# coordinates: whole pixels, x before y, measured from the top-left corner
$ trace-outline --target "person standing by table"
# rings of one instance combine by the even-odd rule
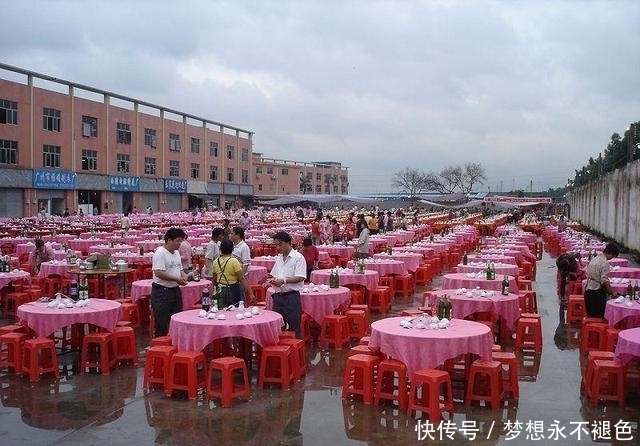
[[[152,260],[153,279],[151,293],[151,306],[154,313],[155,323],[155,337],[167,335],[171,315],[182,311],[181,291],[179,287],[187,284],[186,276],[183,271],[179,248],[186,237],[185,232],[179,228],[169,228],[164,237],[165,244],[155,250]]]
[[[306,237],[303,241],[303,245],[299,251],[305,258],[307,275],[306,276],[306,281],[309,282],[311,272],[318,267],[319,255],[319,251],[317,247],[313,243],[311,237]]]
[[[211,240],[208,244],[206,248],[205,255],[205,266],[203,270],[203,276],[207,279],[211,280],[213,276],[213,261],[217,259],[220,255],[220,251],[219,244],[225,237],[224,233],[224,229],[220,227],[217,227],[212,230],[211,235]]]
[[[276,242],[280,253],[276,258],[275,263],[267,280],[264,285],[265,287],[272,286],[275,291],[272,295],[273,303],[273,311],[280,313],[289,329],[294,331],[297,339],[302,339],[301,323],[302,307],[301,309],[300,291],[303,287],[306,276],[306,262],[304,256],[292,248],[292,238],[287,232],[281,231],[274,234],[273,238]]]
[[[619,255],[619,249],[614,243],[608,243],[602,253],[593,258],[588,265],[586,270],[587,280],[585,291],[585,304],[587,316],[592,317],[603,318],[605,310],[607,295],[614,294],[609,281],[608,275],[610,271],[610,266],[608,261]]]
[[[358,241],[355,253],[355,258],[360,259],[369,258],[369,238],[370,232],[368,226],[364,220],[361,220],[357,223],[360,227],[360,232],[358,237]]]
[[[193,268],[192,259],[193,252],[192,247],[188,241],[187,243],[187,236],[186,233],[184,239],[178,249],[179,254],[181,259],[182,267],[183,271],[187,274],[191,273]]]
[[[49,245],[44,243],[43,239],[35,239],[35,249],[31,253],[29,262],[33,269],[33,274],[34,276],[38,274],[42,263],[54,260],[54,252],[53,248]]]
[[[242,299],[244,302],[244,296],[247,295],[252,303],[255,299],[249,283],[244,274],[241,264],[235,255],[233,255],[234,246],[232,241],[225,239],[220,242],[220,255],[213,263],[212,269],[213,275],[212,281],[217,288],[219,286],[228,288],[228,292],[224,297],[224,306],[237,305]]]

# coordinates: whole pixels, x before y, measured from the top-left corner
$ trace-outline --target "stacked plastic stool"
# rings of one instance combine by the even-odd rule
[[[212,360],[209,365],[209,371],[207,379],[207,398],[221,398],[221,407],[232,407],[233,399],[239,397],[245,397],[248,401],[251,397],[250,384],[246,363],[243,359],[234,357],[223,357]],[[241,384],[235,381],[238,374],[242,379]]]
[[[413,411],[421,411],[429,416],[430,422],[437,423],[441,420],[443,412],[448,412],[450,416],[453,416],[454,406],[452,385],[450,375],[446,371],[433,369],[423,369],[415,372],[412,376],[407,411],[409,417]]]

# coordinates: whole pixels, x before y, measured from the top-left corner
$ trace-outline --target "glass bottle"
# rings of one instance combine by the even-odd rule
[[[507,275],[504,275],[501,286],[501,294],[506,296],[507,295],[509,294],[509,280]]]
[[[463,265],[467,265],[468,263],[468,256],[467,251],[464,251],[464,253],[462,259],[462,263]]]
[[[202,291],[202,295],[201,300],[202,310],[206,311],[208,312],[210,308],[211,303],[211,299],[210,295],[209,288],[205,286]]]
[[[88,281],[86,277],[82,277],[79,282],[78,289],[78,296],[79,300],[87,300],[89,297],[89,292]]]

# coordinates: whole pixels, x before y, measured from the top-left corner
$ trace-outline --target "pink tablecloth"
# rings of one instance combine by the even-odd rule
[[[135,248],[133,247],[135,246],[119,244],[114,244],[113,248],[109,244],[98,244],[89,246],[88,253],[96,253],[107,254],[109,255],[118,252],[127,251]]]
[[[318,249],[329,253],[329,255],[339,255],[343,259],[351,259],[355,250],[354,246],[348,245],[350,246],[338,245],[318,245]]]
[[[618,303],[613,299],[606,302],[604,318],[608,321],[609,327],[614,328],[617,324],[626,319],[627,327],[632,326],[630,327],[640,326],[640,303],[637,301],[632,301],[631,305],[628,305],[626,300],[622,302]]]
[[[194,281],[188,282],[186,286],[180,286],[182,298],[183,310],[190,309],[196,302],[200,301],[202,295],[202,291],[205,286],[209,288],[210,292],[212,291],[212,282],[208,280],[203,279],[197,282]],[[131,297],[133,302],[135,302],[143,296],[151,294],[152,279],[142,279],[144,280],[133,281],[131,288]]]
[[[495,316],[503,319],[508,328],[512,329],[520,316],[519,301],[519,295],[511,293],[506,296],[501,295],[499,291],[490,296],[483,297],[479,295],[473,295],[467,298],[466,294],[460,295],[456,294],[457,290],[453,289],[442,289],[429,292],[437,298],[446,294],[452,300],[453,317],[462,319],[476,312],[489,312]]]
[[[302,310],[309,315],[320,325],[324,316],[334,314],[334,310],[341,305],[348,306],[351,296],[349,288],[344,287],[340,287],[335,289],[321,290],[315,292],[310,289],[305,287],[308,291],[301,292],[301,300]],[[267,291],[266,303],[268,309],[272,309],[272,297],[273,291],[270,287]]]
[[[640,279],[640,268],[615,266],[612,266],[609,273],[609,277],[625,278],[629,278],[633,280],[637,280]]]
[[[77,238],[75,239],[70,239],[67,243],[70,248],[76,251],[84,251],[90,253],[89,247],[95,245],[105,243],[108,241],[102,238],[89,238],[85,239]]]
[[[419,329],[415,328],[407,329],[400,326],[401,317],[389,317],[373,323],[371,336],[368,346],[373,349],[378,349],[383,353],[403,362],[406,366],[410,377],[415,371],[426,368],[434,368],[443,364],[445,360],[456,357],[461,354],[472,353],[486,359],[491,359],[491,348],[493,344],[493,337],[488,326],[480,323],[458,319],[453,319],[449,328],[445,329]]]
[[[69,268],[76,268],[76,264],[70,265],[65,261],[58,261],[54,263],[49,262],[45,262],[41,264],[39,274],[38,272],[38,277],[45,278],[52,274],[57,274],[64,278],[71,278],[76,275],[69,274]]]
[[[454,289],[465,288],[470,289],[478,287],[485,290],[492,290],[500,292],[503,278],[502,276],[496,275],[496,280],[488,280],[484,277],[468,277],[466,273],[454,273],[450,274],[445,274],[443,277],[442,289]],[[508,276],[510,286],[509,287],[510,292],[517,294],[518,292],[518,286],[516,280],[513,276]]]
[[[516,257],[507,255],[489,254],[484,253],[479,257],[473,253],[469,253],[468,256],[469,262],[480,262],[485,264],[488,262],[500,263],[511,264],[517,265]]]
[[[13,272],[5,273],[0,273],[0,290],[6,286],[10,283],[17,280],[25,280],[31,281],[31,277],[29,273],[21,270]]]
[[[616,343],[615,354],[616,359],[625,364],[635,358],[640,358],[640,328],[631,328],[633,329],[622,330],[619,334],[618,342]]]
[[[249,265],[247,270],[246,277],[250,284],[255,285],[262,283],[266,278],[268,273],[267,268],[263,266]]]
[[[17,315],[23,324],[34,330],[37,336],[47,336],[54,332],[58,329],[69,326],[75,323],[87,323],[104,328],[109,331],[113,330],[120,318],[121,312],[121,304],[116,301],[92,298],[88,306],[84,307],[77,307],[60,309],[56,308],[49,308],[46,303],[38,302],[31,302],[20,306],[17,310]]]
[[[505,275],[517,277],[519,273],[517,265],[509,264],[494,263],[497,279],[499,275],[501,279]],[[485,264],[473,262],[474,264],[470,263],[466,265],[459,264],[456,269],[458,273],[475,273],[482,272],[486,271],[486,262]]]
[[[208,319],[198,317],[199,310],[189,310],[174,314],[171,318],[169,333],[173,343],[179,351],[200,351],[214,340],[229,337],[241,337],[250,339],[262,346],[277,344],[284,322],[281,315],[272,311],[264,310],[257,316],[247,319],[238,320],[235,316],[237,311],[221,312],[227,316],[226,320]]]
[[[347,269],[339,271],[339,279],[340,285],[355,284],[362,285],[369,290],[373,290],[378,286],[379,280],[379,274],[375,271],[369,270],[365,270],[363,274],[356,273],[352,270]],[[310,280],[312,283],[329,285],[329,278],[331,270],[327,269],[323,269],[321,270],[315,270],[311,272]]]
[[[386,275],[396,274],[400,275],[407,274],[407,268],[405,263],[399,260],[387,259],[365,259],[365,269],[375,271],[381,276]],[[353,269],[355,262],[350,260],[347,264],[347,267]]]
[[[116,262],[119,260],[123,260],[130,264],[137,264],[152,265],[153,252],[148,252],[142,255],[138,253],[134,252],[116,252],[111,255],[112,261]]]
[[[379,253],[374,255],[374,258],[389,259],[397,260],[401,261],[405,263],[407,269],[412,272],[417,270],[423,260],[423,256],[417,253],[407,252],[394,252],[390,255],[385,253]]]
[[[259,266],[267,268],[267,271],[271,271],[275,263],[276,257],[277,256],[259,256],[251,259],[251,266]]]

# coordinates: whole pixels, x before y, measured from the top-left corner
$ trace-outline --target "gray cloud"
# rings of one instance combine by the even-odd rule
[[[3,9],[5,31],[0,56],[3,62],[128,95],[255,131],[254,149],[274,158],[339,161],[351,167],[352,192],[390,191],[393,173],[409,165],[433,171],[472,160],[486,166],[491,190],[529,187],[532,180],[535,190],[562,185],[588,158],[603,150],[612,133],[637,120],[640,101],[636,87],[640,64],[635,45],[640,39],[640,4],[633,1],[386,1],[205,1],[167,2],[144,0],[42,2],[29,0],[8,3]]]

